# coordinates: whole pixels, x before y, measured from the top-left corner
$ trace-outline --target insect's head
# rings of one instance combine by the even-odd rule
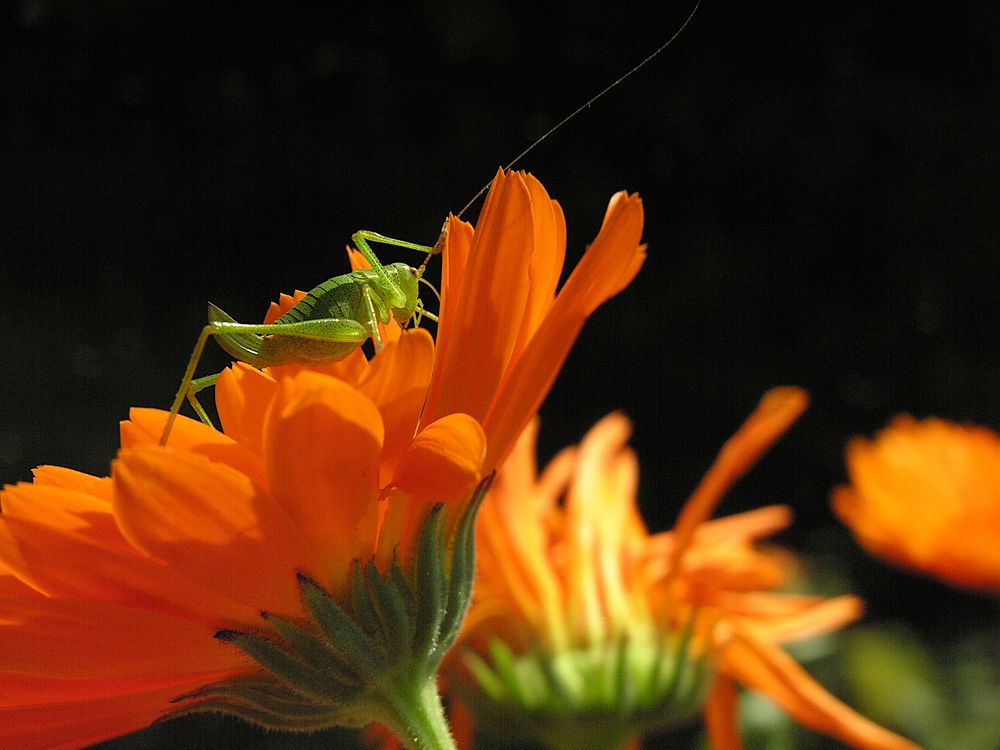
[[[403,304],[391,308],[392,315],[401,326],[405,326],[413,315],[419,304],[419,283],[420,275],[418,270],[402,262],[387,264],[385,270],[387,274],[398,287],[403,294]]]

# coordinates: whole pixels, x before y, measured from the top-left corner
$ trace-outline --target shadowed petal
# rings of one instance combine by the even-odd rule
[[[122,451],[112,470],[116,489],[114,507],[123,534],[135,546],[165,560],[193,582],[255,609],[294,615],[302,610],[296,588],[290,583],[300,571],[321,579],[309,543],[285,512],[244,475],[231,468],[195,454],[155,448],[138,448]]]
[[[379,463],[384,436],[381,414],[370,399],[344,382],[315,372],[303,371],[294,377],[282,380],[279,394],[271,408],[265,428],[265,447],[272,495],[322,556],[323,570],[341,577],[347,575],[350,560],[357,556],[360,547],[355,528],[378,497]]]
[[[80,699],[66,698],[65,703],[53,696],[32,704],[0,708],[0,746],[25,750],[73,750],[129,732],[144,728],[162,715],[174,697],[233,675],[234,670],[222,672],[210,672],[154,681],[151,686],[141,689],[134,688],[120,695],[105,695],[97,690],[95,697],[87,698],[92,682],[80,681]],[[50,681],[46,684],[51,691],[59,693],[60,687]],[[13,687],[24,687],[17,682],[25,678],[13,676]],[[116,682],[120,686],[129,684]]]
[[[271,376],[244,363],[238,362],[221,373],[215,389],[215,399],[221,425],[228,437],[244,445],[257,456],[263,455],[263,426],[268,408],[278,389],[277,383]]]
[[[232,466],[244,474],[261,487],[267,488],[267,478],[259,457],[226,435],[198,421],[189,419],[181,415],[176,420],[170,434],[170,448],[177,450],[187,450],[207,457],[214,461]],[[122,450],[138,446],[157,446],[168,417],[168,412],[156,409],[131,408],[130,419],[120,424]]]

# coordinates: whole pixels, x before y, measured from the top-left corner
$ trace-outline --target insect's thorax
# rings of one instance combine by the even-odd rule
[[[378,278],[376,273],[370,269],[358,269],[347,275],[332,278],[315,287],[286,313],[276,320],[274,324],[279,324],[312,320],[336,318],[353,320],[366,324],[371,316],[366,299],[365,289],[369,290],[367,296],[371,301],[377,321],[384,323],[389,321],[391,313],[378,291]]]

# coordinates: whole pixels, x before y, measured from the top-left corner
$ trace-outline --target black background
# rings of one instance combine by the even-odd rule
[[[843,480],[842,447],[851,435],[875,431],[896,413],[933,414],[998,427],[998,163],[1000,12],[993,3],[743,3],[708,0],[674,46],[555,134],[517,165],[535,173],[566,211],[571,261],[595,235],[610,194],[625,187],[644,197],[649,260],[630,289],[594,314],[543,409],[543,454],[579,439],[592,422],[614,408],[630,414],[643,471],[639,501],[652,529],[665,529],[717,450],[768,387],[788,383],[808,388],[814,402],[798,426],[726,499],[721,514],[776,501],[794,506],[797,527],[781,541],[817,557],[836,556],[869,601],[870,616],[905,618],[931,637],[973,625],[985,615],[979,599],[879,565],[858,552],[827,510],[828,489]],[[517,4],[481,1],[393,4],[298,2],[263,8],[235,2],[18,0],[2,42],[4,86],[0,315],[0,481],[26,480],[33,465],[52,462],[103,475],[117,446],[117,423],[132,405],[167,406],[211,299],[242,321],[257,320],[278,292],[307,287],[346,270],[342,248],[359,227],[432,244],[445,214],[463,206],[503,162],[670,37],[690,11],[690,3]],[[202,372],[225,362],[213,351]]]

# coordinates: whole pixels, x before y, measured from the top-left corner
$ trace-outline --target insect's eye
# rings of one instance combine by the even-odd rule
[[[412,267],[409,267],[408,269],[411,275],[412,276],[416,278],[417,276],[418,278],[418,270]]]

